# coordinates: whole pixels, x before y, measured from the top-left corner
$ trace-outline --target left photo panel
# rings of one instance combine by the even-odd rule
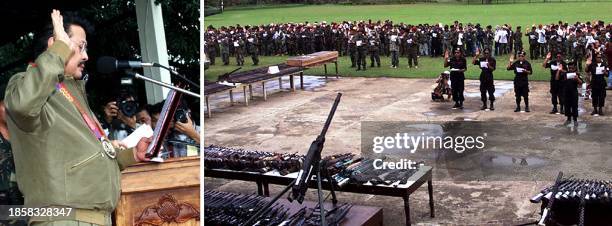
[[[0,2],[0,20],[4,21],[4,30],[0,35],[0,225],[101,225],[105,226],[158,225],[200,225],[200,142],[202,132],[200,118],[200,2],[196,0],[106,0],[84,1],[71,0],[45,1],[20,0]]]

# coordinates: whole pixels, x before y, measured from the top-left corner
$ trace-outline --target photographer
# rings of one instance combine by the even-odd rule
[[[194,146],[199,145],[200,139],[200,127],[194,123],[191,117],[191,111],[185,104],[181,104],[177,109],[173,117],[173,120],[170,124],[170,131],[166,138],[166,145],[163,146],[167,148],[166,155],[172,157],[183,157],[187,155],[188,146]],[[155,127],[161,113],[163,105],[163,102],[159,102],[151,107],[151,119],[153,127]]]
[[[102,123],[103,128],[110,138],[116,140],[121,140],[125,138],[135,130],[140,125],[137,121],[136,115],[139,109],[135,97],[126,88],[120,91],[119,97],[109,102],[103,107],[104,116]]]

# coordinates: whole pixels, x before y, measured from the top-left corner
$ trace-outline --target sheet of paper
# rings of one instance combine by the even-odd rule
[[[362,41],[358,40],[357,42],[356,40],[356,46],[361,46],[362,45]]]
[[[576,77],[576,73],[567,73],[566,75],[567,79],[574,79]]]
[[[516,70],[517,73],[522,73],[526,71],[524,70],[526,69],[517,67]]]
[[[488,62],[484,61],[481,61],[480,63],[480,67],[483,68],[488,68]]]
[[[238,42],[234,42],[233,46],[234,44],[234,47],[238,47],[239,46]]]
[[[560,68],[556,65],[551,65],[551,70],[557,70]]]
[[[142,125],[139,127],[132,133],[121,141],[122,142],[129,148],[135,147],[137,145],[141,138],[148,137],[146,138],[152,137],[154,132],[150,126],[146,125]]]
[[[198,148],[196,146],[188,145],[187,146],[187,156],[198,156]]]
[[[606,68],[602,67],[596,67],[596,73],[594,74],[604,74],[604,69]]]

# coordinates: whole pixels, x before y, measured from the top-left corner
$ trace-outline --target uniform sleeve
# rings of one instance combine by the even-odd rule
[[[495,70],[496,68],[496,60],[494,58],[490,58],[489,61],[489,65],[491,66],[491,70]]]
[[[28,68],[26,72],[13,76],[9,82],[5,95],[5,101],[7,110],[18,126],[24,131],[29,132],[40,126],[40,115],[43,107],[49,97],[55,89],[55,85],[64,79],[64,65],[71,53],[67,44],[57,41],[37,58],[34,65]]]
[[[138,162],[134,159],[134,155],[133,153],[134,149],[132,148],[128,148],[130,149],[119,150],[117,154],[117,162],[119,167],[121,171],[130,166],[137,163]]]
[[[461,66],[460,64],[461,68],[459,69],[467,69],[467,62],[465,58],[463,58],[461,62]]]

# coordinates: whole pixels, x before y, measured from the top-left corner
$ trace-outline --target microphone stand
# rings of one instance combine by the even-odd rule
[[[158,63],[149,63],[150,64],[154,67],[158,67],[163,68],[167,70],[172,74],[178,77],[187,82],[191,85],[195,87],[199,90],[200,88],[200,86],[194,82],[188,79],[183,75],[182,75],[176,71],[166,66],[162,65]],[[143,65],[144,67],[144,62]]]
[[[143,80],[149,82],[180,92],[197,98],[200,99],[201,97],[200,95],[184,89],[159,81],[139,74],[135,72],[127,71],[126,72],[127,74],[132,76],[135,78]]]

